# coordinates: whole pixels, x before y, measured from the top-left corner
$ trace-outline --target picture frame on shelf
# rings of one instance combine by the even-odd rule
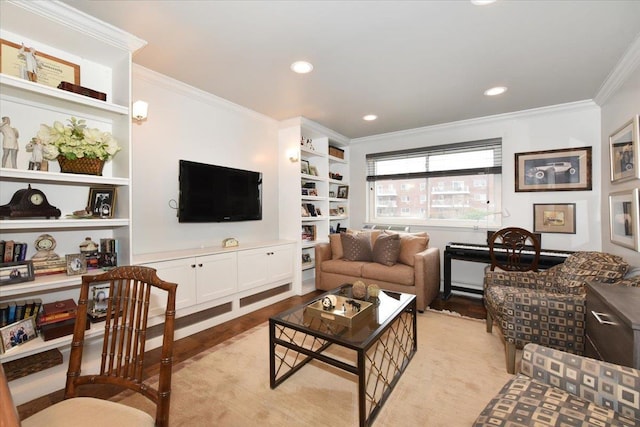
[[[640,115],[636,115],[630,120],[610,135],[609,142],[611,182],[615,183],[633,179],[640,179],[640,166],[638,166],[638,160],[640,157],[640,135]]]
[[[318,171],[316,166],[310,165],[309,168],[309,174],[313,176],[318,176]]]
[[[533,229],[534,233],[553,233],[576,234],[576,203],[565,203],[563,204],[533,204],[533,211],[534,224]]]
[[[330,210],[330,216],[338,216],[339,214],[339,212],[337,208],[333,208],[331,209]]]
[[[80,253],[76,254],[66,254],[65,257],[67,275],[76,275],[85,274],[87,271],[87,262],[86,258],[83,254]]]
[[[316,239],[316,226],[314,225],[302,225],[301,239],[304,241],[315,241]]]
[[[515,153],[515,192],[552,191],[583,191],[592,189],[592,147],[572,148],[519,153]]]
[[[106,284],[102,284],[100,285],[96,285],[91,287],[89,291],[89,295],[91,299],[89,301],[88,314],[94,319],[106,317],[107,313],[108,304],[108,300],[110,296],[110,285]]]
[[[307,160],[301,159],[300,162],[301,169],[301,173],[304,174],[308,175],[310,174],[309,161]]]
[[[302,253],[302,257],[301,255],[303,265],[308,265],[312,264],[312,259],[310,254],[308,253]]]
[[[309,217],[310,215],[310,214],[305,204],[302,204],[301,207],[301,216],[304,217]]]
[[[88,208],[94,217],[107,218],[113,218],[115,214],[116,191],[116,187],[91,187],[89,190],[89,196],[87,204]]]
[[[344,199],[348,199],[349,187],[347,186],[338,186],[337,193],[337,198]]]
[[[1,339],[0,349],[3,353],[11,350],[29,341],[37,336],[35,321],[35,316],[30,316],[30,317],[23,319],[0,328],[0,341]]]
[[[22,45],[4,39],[0,39],[0,73],[32,81],[49,86],[57,88],[60,83],[64,81],[80,85],[80,65],[37,51],[33,52],[31,47],[25,46],[22,52]],[[28,74],[26,56],[32,56],[31,60],[35,60],[38,65],[34,81]]]
[[[317,189],[313,188],[314,189],[308,189],[308,195],[311,196],[318,196]]]
[[[329,191],[329,197],[331,198],[335,198],[336,196],[336,192],[334,191]]]
[[[346,215],[346,207],[344,206],[338,206],[337,211],[338,209],[338,214],[341,215]]]
[[[35,280],[33,261],[29,260],[25,260],[27,261],[15,262],[0,263],[0,286],[7,284],[17,283]]]
[[[638,251],[640,251],[640,235],[639,231],[640,225],[640,189],[636,188],[625,191],[610,193],[609,198],[610,232],[610,239],[612,243]]]

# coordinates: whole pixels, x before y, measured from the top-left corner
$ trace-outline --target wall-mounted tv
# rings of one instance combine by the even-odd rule
[[[180,223],[199,222],[222,222],[262,220],[262,176],[261,172],[256,172],[184,160],[179,160],[179,197],[178,218]]]

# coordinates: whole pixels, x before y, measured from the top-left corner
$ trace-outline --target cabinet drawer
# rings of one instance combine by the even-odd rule
[[[633,366],[633,334],[631,329],[621,321],[603,301],[597,297],[588,293],[586,306],[587,308],[587,315],[586,328],[588,341],[591,341],[596,351],[605,361],[626,366]]]

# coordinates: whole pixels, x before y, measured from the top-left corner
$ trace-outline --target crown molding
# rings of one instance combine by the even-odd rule
[[[640,35],[638,35],[634,41],[629,47],[625,53],[605,80],[597,93],[594,99],[597,104],[601,106],[626,82],[629,77],[640,65]]]
[[[147,45],[146,41],[137,37],[114,26],[76,9],[63,2],[56,0],[45,1],[3,0],[10,4],[47,19],[65,27],[81,32],[98,40],[124,50],[134,52]]]
[[[387,133],[352,139],[350,144],[365,143],[387,139],[413,135],[428,132],[439,131],[451,129],[458,129],[462,127],[489,124],[500,121],[518,119],[540,115],[570,111],[577,111],[586,109],[599,108],[597,104],[592,100],[585,100],[568,103],[560,104],[513,112],[458,121]]]
[[[180,81],[137,64],[133,64],[132,76],[134,87],[136,80],[142,80],[187,97],[193,100],[202,102],[209,105],[215,105],[233,110],[242,114],[273,124],[278,124],[277,120],[250,109],[189,85]]]

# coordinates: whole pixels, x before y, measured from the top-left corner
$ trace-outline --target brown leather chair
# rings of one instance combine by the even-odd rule
[[[87,275],[83,276],[71,349],[64,400],[37,413],[21,422],[23,427],[38,426],[52,427],[74,425],[97,426],[101,425],[168,426],[171,391],[172,359],[174,335],[175,305],[177,284],[163,281],[156,274],[155,269],[138,266],[122,266],[96,276]],[[109,282],[109,294],[99,373],[93,374],[81,372],[90,285]],[[152,297],[152,291],[167,294],[158,388],[154,388],[143,381],[144,360],[149,304]],[[82,386],[97,386],[101,385],[116,386],[123,389],[129,389],[141,394],[156,404],[155,419],[143,411],[110,401],[91,397],[80,397]]]

